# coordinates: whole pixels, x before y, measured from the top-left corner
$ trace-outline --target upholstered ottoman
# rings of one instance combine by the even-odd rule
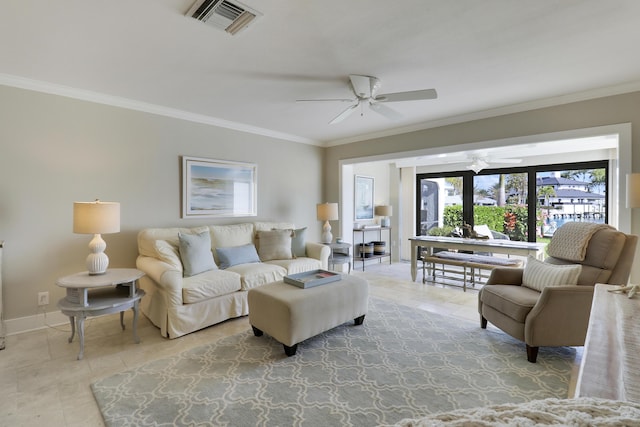
[[[283,344],[286,355],[291,356],[295,354],[298,343],[353,319],[356,325],[362,324],[368,307],[368,282],[360,277],[344,275],[341,280],[305,289],[288,284],[281,281],[250,289],[248,293],[249,320],[256,337],[266,333]]]

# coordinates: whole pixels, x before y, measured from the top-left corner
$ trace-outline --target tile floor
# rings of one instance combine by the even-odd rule
[[[56,426],[81,427],[104,426],[103,421],[90,389],[90,384],[97,379],[117,373],[155,359],[163,357],[249,329],[248,317],[233,319],[172,341],[161,337],[158,330],[143,316],[139,319],[138,332],[142,342],[134,345],[130,330],[120,331],[118,314],[88,319],[86,324],[84,360],[77,361],[78,341],[69,344],[70,327],[66,324],[41,330],[7,337],[7,348],[0,352],[0,426]],[[368,265],[365,272],[357,269],[351,273],[367,278],[370,283],[370,294],[420,309],[456,317],[462,320],[478,323],[477,306],[477,291],[439,285],[424,285],[418,281],[411,283],[409,263]],[[581,352],[577,351],[578,356],[574,365],[570,395],[573,393]],[[125,324],[130,328],[132,316],[130,311],[125,314]]]

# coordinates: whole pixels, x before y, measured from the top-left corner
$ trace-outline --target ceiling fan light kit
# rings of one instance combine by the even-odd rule
[[[474,158],[471,164],[467,166],[467,169],[469,169],[473,171],[477,174],[478,173],[489,165],[486,161],[482,160],[483,159]]]
[[[361,107],[361,115],[364,115],[364,106],[367,105],[370,109],[392,121],[397,121],[403,117],[399,112],[381,103],[394,102],[429,100],[437,98],[437,93],[435,89],[430,89],[383,94],[377,94],[381,86],[381,81],[377,78],[372,76],[358,75],[349,75],[351,89],[356,98],[352,99],[306,99],[298,100],[298,102],[309,102],[313,101],[324,102],[342,102],[347,101],[353,103],[330,121],[329,124],[335,124],[340,122],[347,118],[359,107]]]

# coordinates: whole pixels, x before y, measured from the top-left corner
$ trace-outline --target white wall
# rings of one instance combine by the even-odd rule
[[[316,219],[315,205],[322,197],[322,166],[324,149],[206,125],[20,89],[0,86],[0,237],[5,242],[3,269],[4,314],[10,333],[13,320],[37,314],[37,292],[50,291],[50,304],[45,311],[57,311],[56,302],[65,292],[54,284],[57,277],[85,270],[84,263],[90,236],[72,234],[72,206],[74,201],[91,201],[97,199],[121,202],[121,232],[104,236],[111,267],[134,267],[137,253],[136,235],[144,227],[193,226],[204,224],[246,222],[256,220],[286,220],[309,228],[311,239],[320,239],[320,225]],[[258,163],[258,216],[249,218],[180,219],[180,155]]]

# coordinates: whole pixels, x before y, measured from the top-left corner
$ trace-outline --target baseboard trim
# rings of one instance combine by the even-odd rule
[[[53,312],[44,312],[31,316],[5,320],[5,323],[7,336],[19,334],[42,329],[52,326],[56,326],[64,324],[69,325],[69,319],[70,318],[58,311]]]

